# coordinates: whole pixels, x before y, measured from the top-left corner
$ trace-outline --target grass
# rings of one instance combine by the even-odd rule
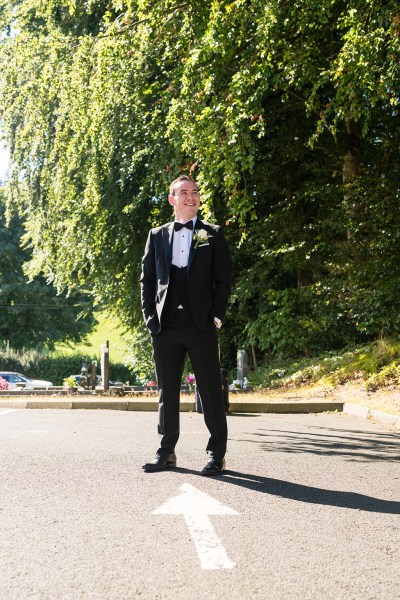
[[[117,363],[125,363],[125,358],[129,348],[124,340],[124,330],[110,317],[105,313],[98,313],[96,316],[98,324],[94,330],[88,335],[87,342],[82,344],[72,346],[65,344],[58,344],[55,350],[65,354],[76,353],[92,357],[100,356],[101,352],[100,348],[108,339],[109,343],[110,361]]]
[[[400,341],[381,339],[368,345],[355,348],[338,353],[333,352],[317,357],[275,362],[260,368],[249,379],[254,387],[271,389],[275,388],[311,384],[327,385],[334,386],[350,382],[362,383],[367,391],[373,391],[383,387],[400,385]]]
[[[267,401],[272,402],[282,400],[317,400],[321,399],[351,402],[392,414],[400,416],[400,340],[381,339],[373,343],[341,352],[333,352],[317,357],[298,360],[276,361],[249,373],[249,379],[255,391],[246,395],[246,401]]]

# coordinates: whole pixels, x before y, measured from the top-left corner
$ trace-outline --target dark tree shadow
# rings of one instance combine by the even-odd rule
[[[256,443],[263,452],[281,452],[293,454],[300,453],[308,453],[325,456],[341,456],[347,460],[354,461],[400,461],[400,434],[389,432],[382,432],[339,430],[316,426],[309,427],[304,431],[295,431],[266,429],[248,434],[254,439],[235,440],[250,443]],[[308,431],[314,429],[319,431]]]

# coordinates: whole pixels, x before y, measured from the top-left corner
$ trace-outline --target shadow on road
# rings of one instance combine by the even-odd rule
[[[400,436],[396,433],[384,433],[380,432],[376,434],[370,432],[332,429],[326,428],[312,427],[320,431],[305,431],[269,430],[261,431],[250,434],[259,438],[258,440],[242,440],[248,442],[256,443],[260,445],[261,450],[269,452],[302,453],[310,453],[320,455],[340,455],[351,461],[400,461]]]
[[[263,477],[258,475],[226,470],[223,475],[216,477],[219,481],[235,485],[255,491],[296,501],[371,512],[391,514],[400,514],[400,502],[396,501],[385,500],[352,492],[348,492],[324,489],[308,486],[287,481]],[[205,478],[198,472],[190,469],[180,468],[176,468],[174,472],[181,473],[185,475],[190,474],[196,475]]]

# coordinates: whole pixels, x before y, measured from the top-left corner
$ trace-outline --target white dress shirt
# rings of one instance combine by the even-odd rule
[[[193,232],[197,217],[192,219],[193,223],[193,230],[188,229],[184,227],[179,231],[174,231],[173,239],[172,258],[172,264],[180,268],[187,267],[188,263],[190,249],[193,236]]]

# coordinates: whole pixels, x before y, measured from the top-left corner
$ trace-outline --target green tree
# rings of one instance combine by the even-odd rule
[[[222,344],[232,355],[236,344],[252,346],[263,355],[309,353],[368,336],[397,331],[399,325],[396,289],[398,265],[391,257],[398,249],[397,178],[398,174],[400,17],[395,0],[309,0],[289,3],[276,0],[110,1],[106,2],[13,0],[0,2],[3,37],[0,47],[0,114],[14,165],[8,188],[8,202],[24,215],[26,238],[32,247],[30,274],[42,273],[60,290],[90,288],[97,301],[108,304],[136,332],[141,319],[137,281],[147,228],[169,218],[166,191],[169,180],[181,172],[194,174],[203,188],[203,216],[229,223],[227,234],[233,252],[236,276],[231,306],[229,340],[222,331]]]
[[[20,246],[23,229],[20,221],[15,215],[7,227],[5,223],[4,201],[0,200],[0,344],[9,346],[15,349],[42,347],[53,348],[55,343],[59,341],[77,342],[84,338],[91,330],[95,324],[90,296],[79,293],[74,293],[68,296],[64,293],[58,295],[53,285],[48,285],[41,275],[29,281],[23,270],[23,265],[29,258],[29,253]]]

